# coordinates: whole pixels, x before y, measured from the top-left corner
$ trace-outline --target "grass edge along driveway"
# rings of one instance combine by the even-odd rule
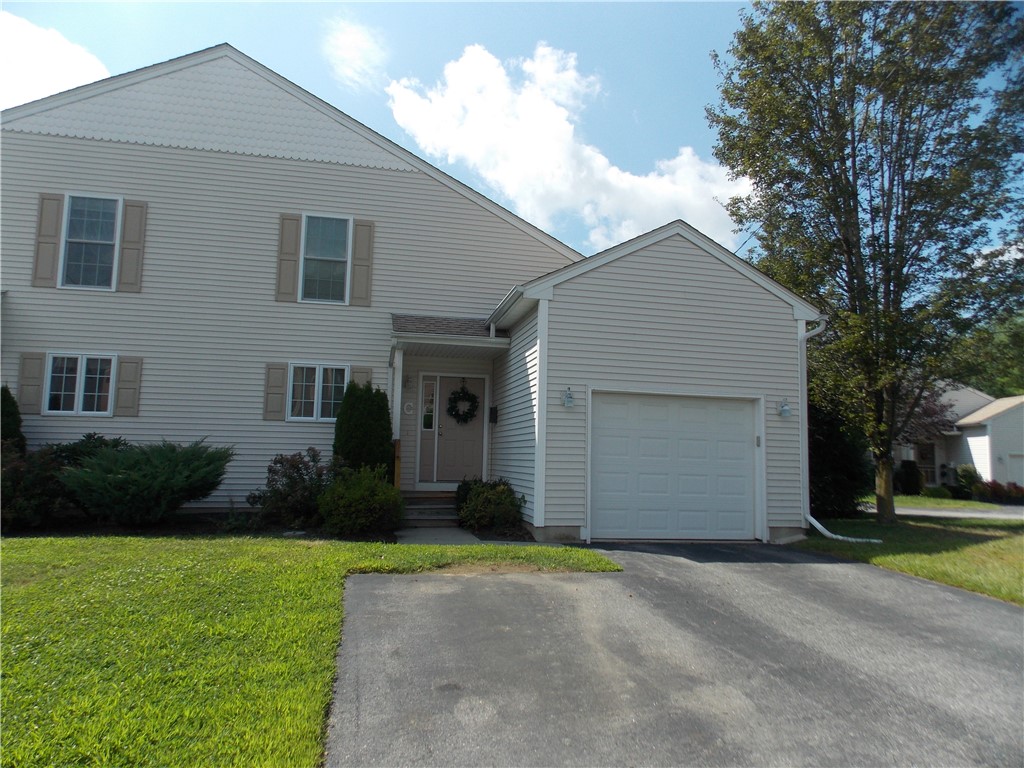
[[[862,562],[982,594],[1019,605],[1024,605],[1024,521],[973,518],[901,517],[895,525],[880,525],[873,519],[826,520],[823,524],[833,533],[850,537],[883,539],[881,545],[830,540],[812,531],[807,539],[792,545],[797,548]]]
[[[316,766],[322,761],[324,724],[335,673],[335,656],[342,630],[344,577],[350,573],[412,573],[455,565],[513,564],[547,570],[605,571],[622,570],[607,558],[585,549],[497,545],[431,546],[244,537],[123,537],[7,538],[0,545],[2,585],[0,724],[3,766],[267,765]]]

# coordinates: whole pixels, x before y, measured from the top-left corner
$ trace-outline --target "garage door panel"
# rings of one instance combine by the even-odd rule
[[[628,495],[630,488],[630,475],[625,472],[605,472],[595,478],[596,487],[599,493],[612,495],[613,494]]]
[[[637,455],[642,458],[659,460],[666,460],[671,458],[671,445],[668,437],[640,437],[637,441]]]
[[[649,497],[652,496],[669,497],[672,485],[670,477],[667,473],[645,473],[637,475],[637,489],[638,493]]]
[[[639,538],[750,539],[754,537],[754,407],[752,401],[648,395],[617,395],[596,393],[592,402],[591,535],[595,538]]]
[[[677,440],[678,450],[678,457],[683,460],[706,460],[709,456],[709,445],[707,440],[689,438]]]

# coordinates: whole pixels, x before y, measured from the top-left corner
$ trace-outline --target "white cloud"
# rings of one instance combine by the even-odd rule
[[[0,76],[0,109],[15,106],[108,77],[110,73],[99,59],[83,47],[68,40],[57,30],[40,27],[7,11],[0,11]]]
[[[561,51],[539,43],[532,58],[504,64],[478,44],[466,48],[461,57],[445,66],[442,83],[429,88],[413,78],[392,82],[387,88],[394,117],[425,153],[453,164],[464,163],[508,199],[518,214],[547,230],[555,218],[570,215],[583,222],[589,232],[588,245],[599,251],[680,217],[729,248],[736,244],[731,221],[719,201],[749,190],[745,182],[730,181],[726,170],[714,162],[701,159],[690,147],[682,147],[675,158],[658,161],[650,174],[636,175],[614,166],[600,150],[581,141],[575,133],[585,102],[600,92],[598,79],[580,74],[575,55]]]
[[[379,35],[370,28],[342,19],[334,19],[328,23],[328,28],[322,44],[322,52],[327,59],[337,80],[345,87],[355,90],[367,89],[383,85],[386,79],[385,66],[388,56],[386,48]]]

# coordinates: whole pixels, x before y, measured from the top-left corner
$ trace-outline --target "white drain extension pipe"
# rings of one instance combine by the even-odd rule
[[[809,506],[804,509],[804,516],[808,523],[814,527],[817,531],[827,538],[834,540],[853,543],[883,544],[881,539],[847,537],[830,532],[818,521],[810,515]],[[800,354],[801,358],[800,362],[802,370],[806,376],[806,341],[825,330],[827,323],[827,318],[824,314],[818,318],[819,322],[817,326],[810,331],[806,331],[801,334]],[[807,416],[806,391],[803,400],[803,420],[805,435],[807,428]]]

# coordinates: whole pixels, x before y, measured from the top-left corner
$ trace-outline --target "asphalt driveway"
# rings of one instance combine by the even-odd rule
[[[1024,762],[1024,611],[1011,605],[860,564],[843,563],[775,546],[707,545],[637,545],[608,552],[626,571],[620,574],[358,575],[347,579],[344,629],[335,699],[329,719],[326,765],[546,766],[709,765],[842,765],[1021,766]]]

